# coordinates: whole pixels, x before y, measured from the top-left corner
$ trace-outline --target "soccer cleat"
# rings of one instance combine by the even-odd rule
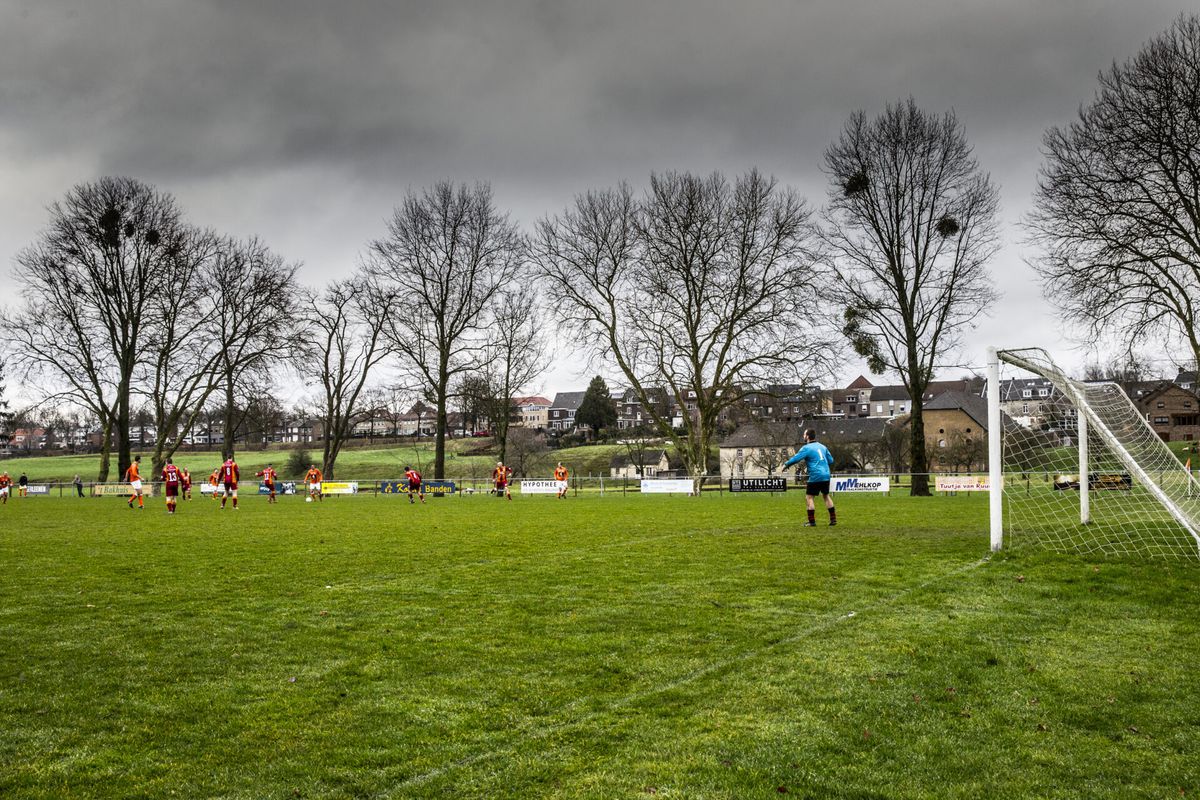
[[[836,520],[832,520],[829,522],[829,526],[835,526],[837,525],[837,521]]]
[[[816,527],[816,523],[814,522],[805,522],[803,527]]]

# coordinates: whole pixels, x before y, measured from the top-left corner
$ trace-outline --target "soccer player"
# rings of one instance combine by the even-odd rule
[[[27,497],[28,479],[26,472],[22,472],[18,480],[19,492],[19,496],[23,498]]]
[[[0,473],[0,504],[6,504],[9,497],[11,484],[12,483],[11,478],[6,470],[2,473]]]
[[[562,462],[558,462],[553,474],[557,485],[557,497],[560,499],[565,499],[569,486],[569,472]]]
[[[323,500],[323,496],[321,486],[323,478],[322,471],[312,464],[306,474],[304,479],[307,484],[310,497],[315,497],[319,500]]]
[[[413,495],[415,492],[423,505],[424,502],[423,484],[421,474],[409,466],[406,466],[405,475],[408,485],[409,504],[413,504]]]
[[[823,495],[828,512],[830,527],[837,524],[835,507],[830,492],[831,469],[834,463],[832,455],[827,447],[817,441],[816,431],[810,428],[804,432],[805,445],[783,465],[785,469],[802,461],[806,463],[807,479],[806,495],[807,519],[806,527],[815,527],[815,498],[818,494]]]
[[[186,500],[190,500],[192,495],[191,491],[192,485],[190,473],[186,468],[180,467],[179,469],[181,485],[180,484],[181,493],[181,497]]]
[[[218,491],[221,468],[219,467],[212,471],[208,479],[208,483],[212,488],[211,497],[215,500],[221,496],[219,491]]]
[[[164,484],[164,493],[167,511],[170,515],[175,513],[182,479],[180,469],[173,464],[169,457],[162,471],[161,478]]]
[[[497,497],[504,497],[511,501],[511,491],[509,486],[513,472],[511,468],[505,466],[502,462],[498,461],[496,467],[493,472],[493,477],[495,484],[495,490]]]
[[[223,490],[221,498],[221,508],[225,509],[227,498],[232,498],[232,506],[235,511],[238,507],[237,493],[239,474],[238,466],[232,457],[225,460],[219,470],[218,479]]]
[[[268,487],[269,493],[268,503],[272,504],[276,502],[276,484],[277,474],[272,465],[268,463],[263,470],[256,473],[256,477],[263,477],[263,483]]]
[[[128,500],[127,504],[132,510],[134,498],[137,499],[139,509],[144,510],[143,489],[140,473],[140,465],[141,457],[138,455],[127,469],[125,474],[125,478],[130,484],[132,493]]]

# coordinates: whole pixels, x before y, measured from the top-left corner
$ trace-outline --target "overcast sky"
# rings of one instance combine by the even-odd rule
[[[991,268],[1004,297],[971,336],[965,362],[982,363],[985,346],[1043,345],[1073,367],[1084,360],[1057,325],[1026,262],[1019,221],[1030,205],[1044,128],[1066,123],[1095,92],[1097,71],[1128,57],[1193,4],[1155,0],[1104,2],[1025,0],[858,0],[699,2],[692,0],[410,2],[182,0],[79,2],[0,0],[0,257],[10,268],[17,250],[33,241],[46,221],[45,207],[78,182],[116,174],[137,177],[175,195],[191,221],[237,235],[259,234],[315,284],[351,272],[366,242],[384,233],[384,219],[407,191],[441,178],[490,181],[498,201],[523,225],[563,208],[579,190],[626,180],[642,186],[653,169],[742,172],[754,166],[792,185],[817,205],[826,197],[821,154],[854,109],[878,113],[886,103],[911,95],[928,111],[956,110],[982,164],[1002,188],[1004,247]],[[582,388],[586,379],[564,362],[546,380],[545,391]]]

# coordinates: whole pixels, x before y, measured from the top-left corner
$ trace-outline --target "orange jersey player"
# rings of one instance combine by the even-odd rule
[[[0,503],[6,504],[11,490],[12,479],[6,471],[0,474]]]
[[[169,457],[161,473],[161,479],[164,485],[164,494],[168,513],[173,515],[176,511],[176,506],[182,482],[182,474],[179,468],[174,465]]]
[[[220,474],[220,466],[212,471],[209,477],[208,482],[212,489],[211,495],[213,499],[217,499],[220,495],[217,488]]]
[[[277,472],[273,469],[272,465],[268,463],[263,470],[256,473],[256,476],[263,478],[263,484],[268,488],[269,492],[268,504],[272,504],[276,502],[276,488]]]
[[[413,496],[415,493],[423,505],[424,501],[423,482],[420,473],[410,467],[406,467],[405,472],[405,478],[407,482],[407,488],[410,504],[414,503]]]
[[[565,498],[569,487],[569,473],[567,468],[559,461],[553,473],[556,484],[557,492],[557,496],[560,500]]]
[[[323,496],[321,486],[323,479],[323,474],[313,463],[307,472],[304,479],[308,486],[309,496],[309,502],[314,496],[319,500],[323,500]]]
[[[130,485],[132,492],[127,503],[132,510],[135,497],[138,503],[138,508],[144,510],[143,490],[143,486],[140,474],[140,463],[141,457],[137,456],[125,472],[125,479]]]
[[[184,499],[191,500],[191,479],[190,472],[185,468],[181,467],[179,468],[180,478],[180,483],[181,497]]]

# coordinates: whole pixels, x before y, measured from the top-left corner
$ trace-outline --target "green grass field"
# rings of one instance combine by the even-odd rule
[[[197,498],[169,518],[157,497],[140,513],[116,499],[14,499],[0,513],[0,797],[295,797],[646,798],[1181,797],[1200,792],[1200,594],[1195,563],[1081,558],[1020,549],[987,558],[986,495],[924,498],[847,495],[839,498],[840,526],[802,529],[803,497],[787,496],[595,497],[444,498],[416,507],[397,497],[332,498],[320,503],[248,497],[236,513]]]

